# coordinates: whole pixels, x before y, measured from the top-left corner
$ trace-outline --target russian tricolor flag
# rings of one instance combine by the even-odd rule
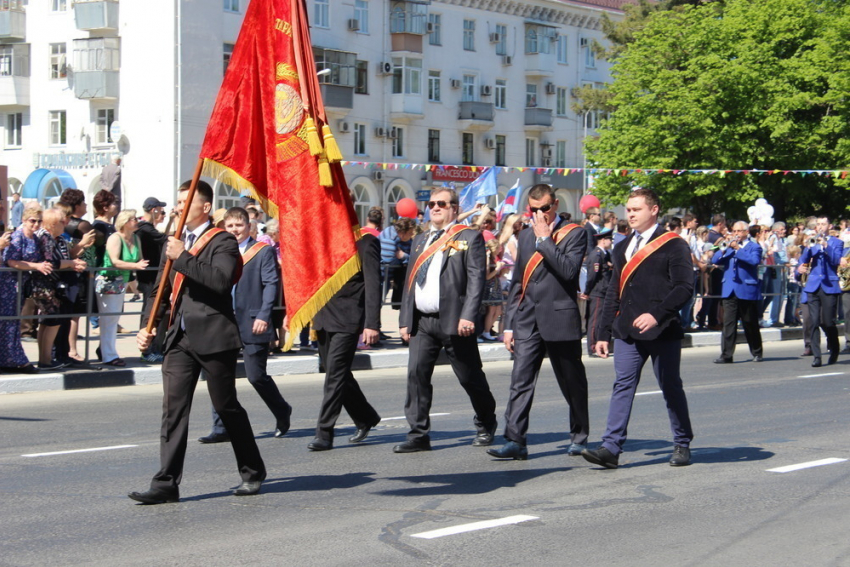
[[[504,217],[517,212],[518,201],[522,189],[518,179],[513,187],[508,192],[503,202],[499,206],[497,212],[497,222],[501,222]]]

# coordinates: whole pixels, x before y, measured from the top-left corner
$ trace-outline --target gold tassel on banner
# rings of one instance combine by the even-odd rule
[[[326,156],[323,152],[319,157],[318,162],[319,182],[322,187],[330,187],[333,185],[333,181],[330,166]]]
[[[308,116],[305,121],[305,124],[307,132],[307,142],[311,155],[316,156],[322,153],[323,149],[321,141],[315,123],[312,118]]]
[[[338,162],[342,160],[342,155],[338,145],[328,125],[323,125],[322,130],[323,138],[326,152],[329,162],[334,163]]]

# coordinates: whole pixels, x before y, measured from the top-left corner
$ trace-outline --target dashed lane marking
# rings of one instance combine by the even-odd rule
[[[798,376],[798,378],[812,378],[823,377],[843,375],[846,374],[843,372],[833,372],[829,373],[826,373],[807,375]]]
[[[638,396],[647,395],[662,394],[663,392],[659,390],[657,391],[641,392],[634,395]]]
[[[71,454],[93,452],[113,450],[138,447],[138,445],[121,445],[117,446],[103,447],[73,450],[52,452],[29,454],[20,455],[23,457],[30,458],[62,455]]]
[[[785,473],[792,472],[804,469],[821,466],[845,462],[849,459],[839,458],[828,458],[825,459],[780,467],[766,470],[766,472]]]
[[[395,416],[397,417],[382,418],[381,421],[401,420],[405,420],[407,418],[404,416]],[[431,412],[430,417],[436,417],[441,416],[452,415],[449,413],[432,413]]]
[[[414,534],[410,537],[427,539],[431,539],[468,532],[497,527],[516,524],[527,521],[539,519],[538,517],[523,515],[517,515],[504,518],[471,523]]]

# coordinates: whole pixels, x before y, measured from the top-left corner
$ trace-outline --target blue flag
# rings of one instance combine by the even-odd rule
[[[480,176],[462,190],[460,197],[460,212],[467,212],[475,208],[476,203],[486,203],[489,196],[498,194],[496,179],[497,171],[496,167],[490,167]]]

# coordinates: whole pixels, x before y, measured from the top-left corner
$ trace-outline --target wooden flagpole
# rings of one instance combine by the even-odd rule
[[[193,201],[204,163],[204,158],[199,158],[188,192],[187,198],[184,204],[182,213],[175,228],[174,234],[177,239],[181,235],[189,212],[190,207]],[[150,334],[156,325],[157,312],[163,299],[165,287],[168,280],[173,263],[172,259],[167,259],[160,278],[160,282],[154,302],[152,306],[146,330]]]

